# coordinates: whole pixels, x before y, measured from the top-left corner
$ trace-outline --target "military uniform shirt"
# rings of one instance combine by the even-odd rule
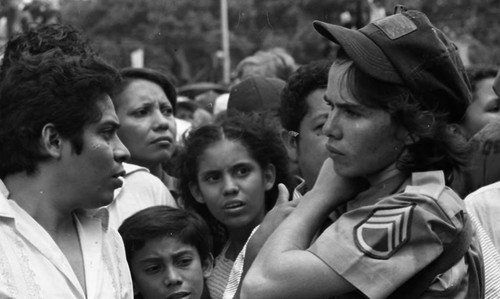
[[[413,173],[411,180],[400,173],[367,190],[348,202],[344,213],[320,235],[308,250],[321,259],[338,274],[348,281],[359,291],[344,295],[335,298],[385,298],[437,258],[443,251],[443,244],[451,243],[457,234],[463,227],[464,208],[462,200],[450,189],[444,185],[444,176],[442,172]],[[482,278],[474,274],[477,269],[473,269],[467,258],[462,258],[456,265],[436,278],[428,290],[423,294],[423,298],[475,298],[482,285]],[[479,245],[474,235],[471,256],[475,257],[481,265]]]

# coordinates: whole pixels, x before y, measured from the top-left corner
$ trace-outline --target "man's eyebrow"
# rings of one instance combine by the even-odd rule
[[[140,259],[139,262],[142,263],[147,263],[161,261],[161,258],[159,257],[145,257],[147,258]]]
[[[120,127],[120,123],[114,120],[110,119],[111,120],[106,120],[100,124],[102,125],[100,126],[108,126],[114,129],[118,129]]]
[[[178,250],[180,251],[173,252],[172,256],[177,257],[178,257],[188,254],[192,254],[196,251],[192,249],[184,249],[182,250]]]
[[[335,103],[333,104],[337,107],[346,108],[359,108],[364,107],[360,104],[355,102],[348,102],[345,101],[341,102]],[[328,98],[326,94],[324,96],[323,94],[323,99],[327,102],[332,103],[332,101]]]

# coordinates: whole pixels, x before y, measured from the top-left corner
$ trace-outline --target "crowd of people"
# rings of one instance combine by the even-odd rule
[[[0,298],[139,298],[144,299],[331,298],[500,298],[500,199],[500,77],[498,66],[464,66],[454,43],[422,13],[399,6],[395,14],[373,21],[358,30],[315,20],[312,25],[318,34],[335,44],[335,55],[328,59],[298,65],[284,49],[276,48],[256,53],[237,64],[231,88],[211,88],[189,93],[160,71],[150,68],[117,68],[99,57],[82,32],[68,25],[51,24],[35,27],[8,38],[0,70]]]

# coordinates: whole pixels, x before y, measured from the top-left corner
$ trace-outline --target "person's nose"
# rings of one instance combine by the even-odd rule
[[[165,273],[164,282],[165,284],[168,288],[177,286],[182,284],[182,278],[175,267],[168,267]]]
[[[327,119],[322,129],[323,134],[327,136],[329,138],[337,139],[341,139],[342,137],[342,132],[340,124],[339,117],[337,110],[334,110],[330,111]]]
[[[121,140],[117,135],[114,149],[114,157],[117,162],[125,162],[129,160],[130,158],[130,153],[126,146],[125,146]]]
[[[172,123],[169,122],[174,121],[173,116],[169,116],[164,114],[160,109],[156,109],[153,114],[154,120],[154,129],[157,130],[161,130],[165,131],[168,130],[171,124]]]
[[[238,186],[233,177],[229,174],[225,174],[224,176],[223,183],[224,181],[223,190],[223,194],[224,196],[233,195],[237,193],[238,193]]]

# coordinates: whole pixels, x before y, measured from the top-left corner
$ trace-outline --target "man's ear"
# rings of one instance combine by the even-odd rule
[[[396,139],[402,142],[402,145],[407,145],[405,146],[411,145],[418,141],[420,139],[419,138],[409,133],[407,129],[401,126],[398,126],[396,130]]]
[[[197,202],[201,204],[205,204],[204,200],[198,185],[195,183],[191,183],[193,182],[189,183],[189,188],[192,195]]]
[[[466,141],[470,138],[472,136],[468,136],[467,132],[465,131],[464,127],[459,124],[455,123],[453,123],[447,125],[447,129],[453,134],[462,138]]]
[[[274,165],[273,164],[269,164],[263,171],[263,175],[265,187],[265,190],[268,191],[273,187],[276,179],[276,170]]]
[[[52,123],[48,123],[43,127],[41,132],[40,143],[41,151],[47,155],[57,159],[61,157],[63,145],[62,139],[55,127]]]
[[[212,254],[210,253],[209,252],[209,256],[202,262],[203,276],[205,279],[209,277],[212,273],[213,269],[213,265],[214,259]]]
[[[291,162],[297,162],[298,156],[297,150],[298,151],[297,137],[290,135],[289,131],[285,130],[282,130],[281,135],[281,137],[285,145],[289,158]]]

